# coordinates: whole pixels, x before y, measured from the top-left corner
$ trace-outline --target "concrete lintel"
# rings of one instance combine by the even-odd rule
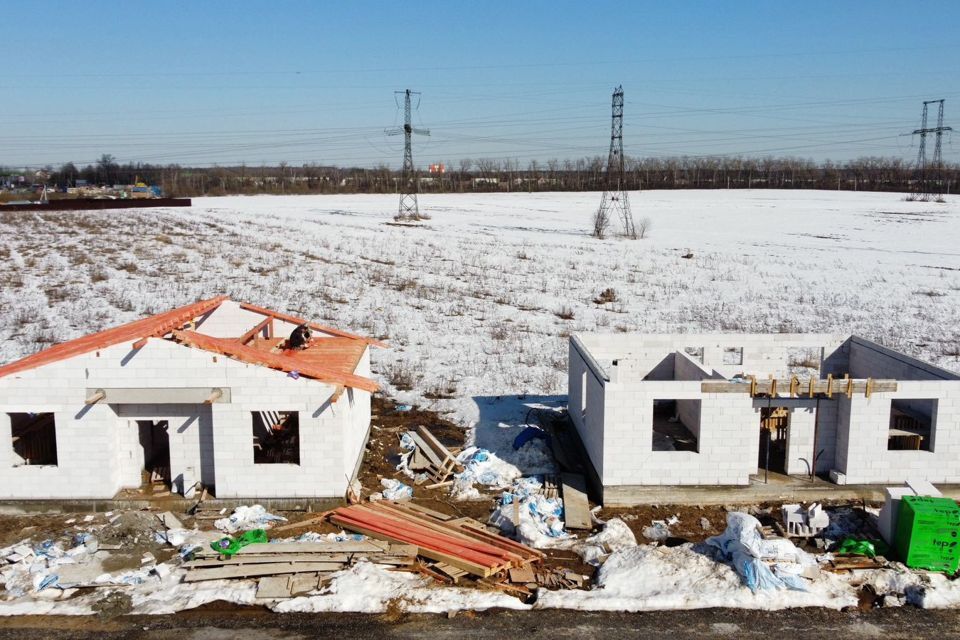
[[[180,404],[231,403],[231,389],[227,387],[183,387],[179,388],[87,388],[87,397],[92,397],[102,392],[105,396],[99,401],[106,404]]]

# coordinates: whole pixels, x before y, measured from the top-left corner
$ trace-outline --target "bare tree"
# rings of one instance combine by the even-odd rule
[[[605,236],[610,224],[609,216],[605,208],[602,207],[597,209],[593,216],[593,226],[592,237],[603,240]]]
[[[639,239],[644,239],[647,233],[651,229],[652,223],[650,218],[645,216],[640,219],[636,224],[636,229],[635,227],[636,234]]]

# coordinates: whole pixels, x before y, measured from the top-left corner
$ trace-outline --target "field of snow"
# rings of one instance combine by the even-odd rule
[[[376,195],[200,198],[192,208],[74,213],[0,213],[0,257],[5,265],[0,294],[0,361],[7,361],[53,343],[218,293],[388,339],[393,348],[374,353],[374,369],[390,393],[402,400],[449,411],[465,425],[521,422],[529,404],[557,405],[563,401],[568,334],[579,331],[853,332],[953,369],[960,369],[960,328],[954,320],[960,307],[960,198],[950,196],[946,203],[906,202],[901,194],[806,191],[657,191],[632,194],[635,219],[650,218],[646,240],[592,239],[587,234],[599,193],[425,195],[420,206],[433,218],[418,228],[391,225],[397,197]],[[477,431],[477,444],[493,449],[511,435],[494,428]],[[617,292],[615,301],[597,305],[593,300],[607,287]]]

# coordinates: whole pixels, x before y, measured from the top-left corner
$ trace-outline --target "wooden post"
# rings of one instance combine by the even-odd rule
[[[833,378],[832,373],[827,375],[827,388],[826,395],[828,399],[832,398],[833,388]]]
[[[106,392],[102,389],[97,389],[94,393],[85,400],[85,405],[92,405],[106,398]]]
[[[789,393],[791,397],[797,397],[799,394],[799,388],[800,384],[798,376],[792,376],[790,382],[790,391]]]
[[[756,397],[757,393],[757,381],[755,376],[751,375],[750,378],[751,382],[750,383],[750,393],[751,397]]]
[[[846,391],[846,395],[848,399],[852,399],[853,391],[853,379],[851,379],[848,372],[845,376],[845,381],[847,382]]]
[[[873,391],[873,379],[868,377],[866,384],[865,397],[870,398]]]
[[[773,397],[777,395],[777,381],[775,378],[771,378],[770,383],[770,397]]]
[[[813,399],[814,395],[815,381],[813,377],[811,376],[809,380],[809,384],[808,397]]]

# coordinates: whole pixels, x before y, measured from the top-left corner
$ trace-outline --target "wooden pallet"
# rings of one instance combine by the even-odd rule
[[[416,448],[414,452],[414,464],[410,467],[417,470],[425,470],[436,483],[445,482],[450,475],[461,466],[451,452],[441,443],[432,434],[426,427],[420,426],[416,432],[408,431],[407,433],[415,444]]]

